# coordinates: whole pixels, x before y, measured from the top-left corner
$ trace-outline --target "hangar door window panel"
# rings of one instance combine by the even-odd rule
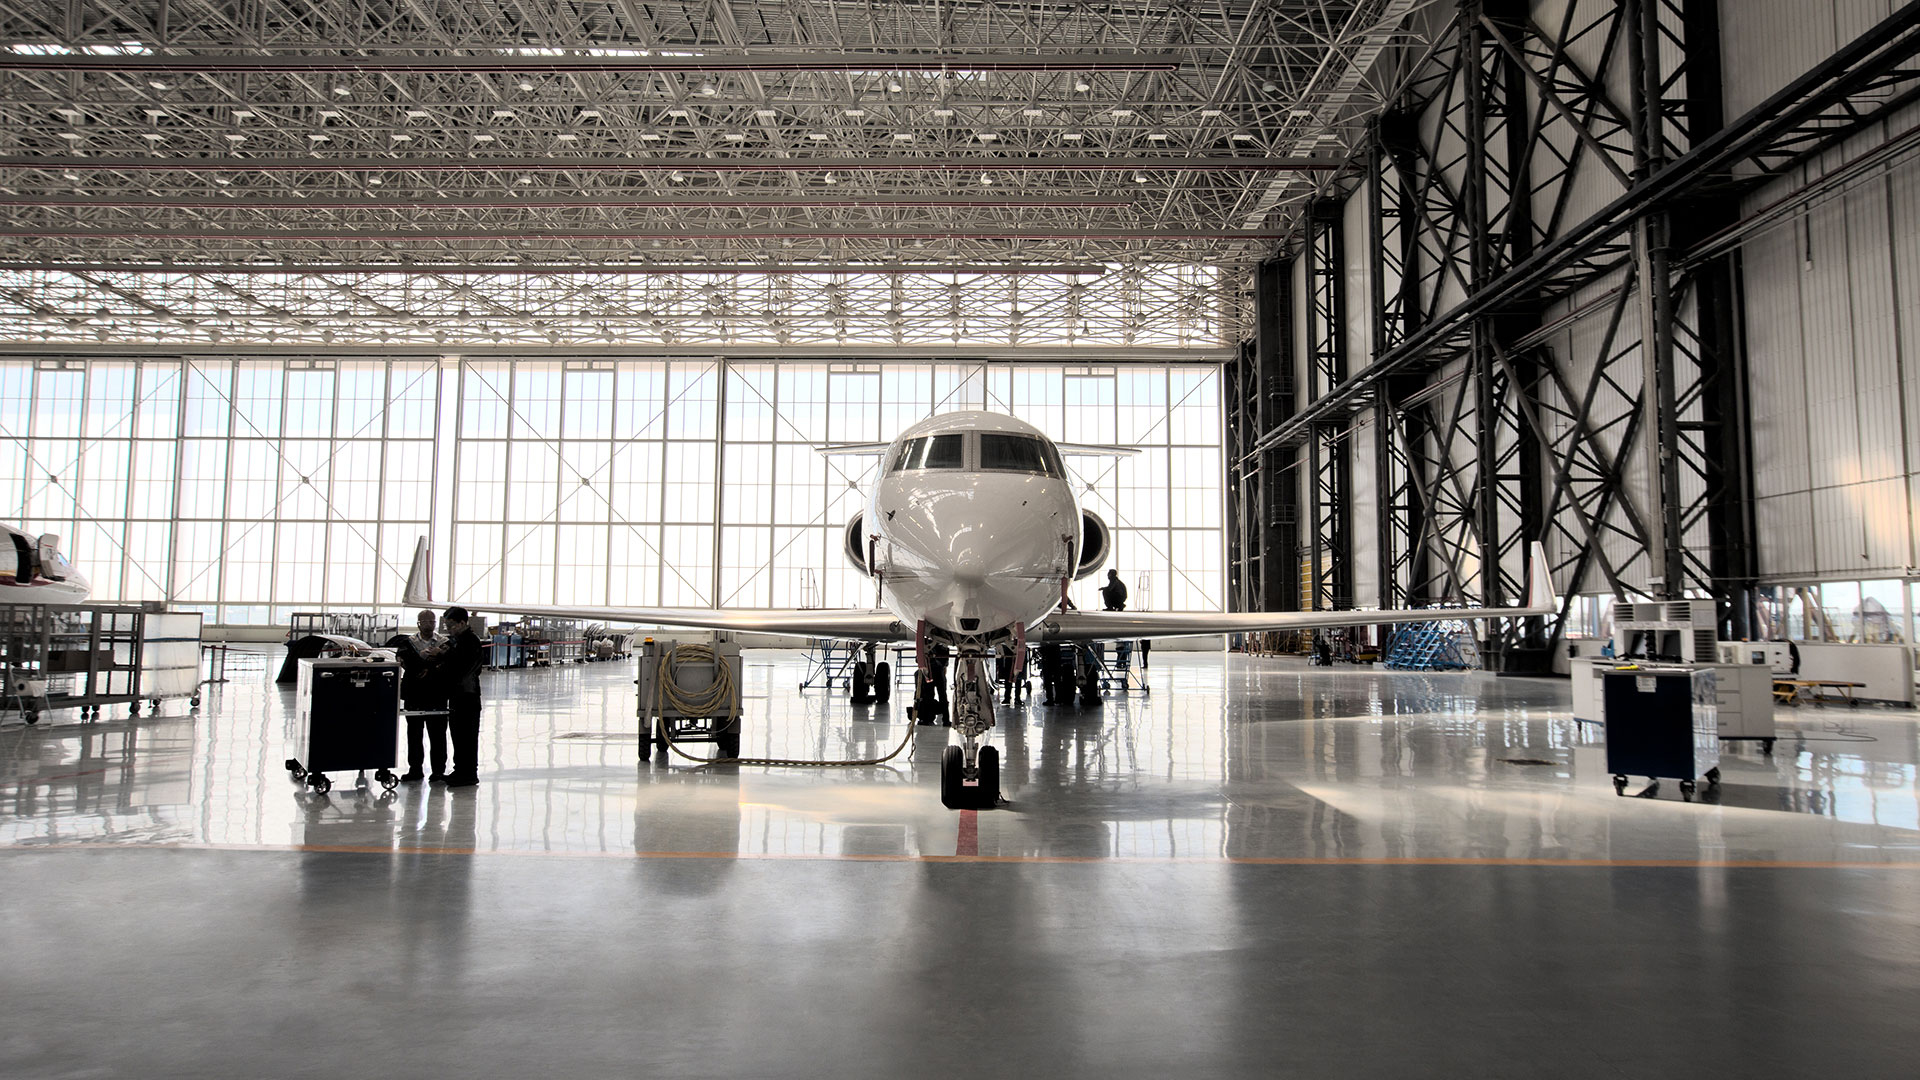
[[[1115,375],[1116,403],[1115,412],[1116,420],[1114,436],[1110,441],[1123,445],[1136,445],[1144,441],[1166,441],[1165,425],[1167,414],[1167,373],[1161,369],[1122,368]]]
[[[510,412],[508,397],[511,381],[510,371],[505,364],[465,364],[461,372],[459,425],[462,438],[503,438],[508,435]]]
[[[1065,374],[1063,384],[1064,411],[1063,438],[1071,442],[1105,444],[1114,443],[1117,434],[1116,379],[1112,373],[1093,375]]]
[[[275,589],[269,596],[277,603],[314,604],[323,599],[324,556],[327,542],[327,525],[316,521],[281,522],[276,548]]]
[[[276,494],[276,512],[282,520],[324,520],[329,517],[326,495],[331,481],[332,445],[326,440],[287,439],[277,444],[280,468],[279,484]],[[267,443],[269,450],[276,444]]]
[[[375,540],[378,527],[371,523],[336,523],[328,526],[325,598],[328,608],[368,610],[374,594],[374,569],[379,561]]]
[[[1219,379],[1213,369],[1202,371],[1185,368],[1175,368],[1170,371],[1170,393],[1174,403],[1168,419],[1170,442],[1179,445],[1203,445],[1218,446],[1221,441],[1221,413]]]
[[[84,443],[75,465],[74,473],[78,478],[78,514],[81,519],[103,518],[117,521],[127,516],[131,446],[130,441],[104,440]]]
[[[714,605],[712,584],[715,559],[715,532],[711,525],[670,525],[663,527],[661,550],[664,563],[661,605],[706,607]]]
[[[458,524],[453,527],[453,553],[452,590],[454,595],[464,598],[488,598],[501,596],[503,577],[501,570],[504,541],[500,524],[494,523]],[[475,606],[481,606],[484,601],[476,599]]]
[[[386,436],[393,439],[431,439],[437,436],[440,408],[441,369],[437,364],[394,363],[389,371],[388,400],[384,419]]]
[[[1188,527],[1220,528],[1221,524],[1221,486],[1218,478],[1224,474],[1220,450],[1210,447],[1179,447],[1172,450],[1172,466],[1169,475],[1173,522]]]
[[[769,571],[773,544],[771,532],[766,528],[754,526],[726,526],[721,529],[721,606],[748,607],[771,607],[772,577]]]
[[[282,400],[284,384],[284,371],[281,365],[250,362],[237,363],[234,373],[232,401],[233,411],[233,435],[242,438],[279,438],[282,434]]]
[[[132,454],[133,481],[128,506],[129,515],[132,519],[170,521],[174,513],[176,462],[180,444],[172,440],[143,440],[135,442]]]
[[[622,364],[615,373],[614,424],[616,441],[623,443],[630,440],[657,440],[665,436],[666,424],[666,370],[664,365],[655,363]]]
[[[1065,439],[1068,426],[1064,401],[1063,373],[1061,369],[1050,367],[1015,368],[1011,374],[1011,400],[1008,405],[1012,414],[1034,425],[1057,439]]]
[[[124,542],[126,572],[121,595],[125,600],[164,602],[167,598],[167,575],[173,541],[173,523],[165,521],[138,521],[127,523]]]
[[[715,511],[716,448],[712,443],[689,442],[668,442],[666,446],[666,470],[664,520],[671,523],[706,523],[711,527]],[[665,552],[670,560],[673,552]]]
[[[139,367],[138,390],[132,434],[145,439],[174,439],[179,435],[181,381],[179,366],[172,364],[147,363]]]
[[[280,486],[279,477],[280,459],[272,443],[262,439],[236,439],[230,445],[230,469],[227,493],[227,517],[237,521],[272,521],[276,511]]]
[[[608,602],[618,605],[660,606],[662,566],[659,554],[662,545],[661,526],[654,524],[621,523],[614,526],[609,535],[609,569]]]
[[[463,522],[492,522],[496,525],[505,515],[507,444],[502,441],[466,441],[459,447],[458,470],[455,507],[456,520]]]
[[[32,412],[32,434],[38,439],[75,439],[80,435],[85,386],[85,372],[76,370],[43,370],[38,372],[34,408]]]
[[[83,431],[87,441],[131,438],[137,398],[135,391],[137,372],[132,364],[94,362],[89,365],[87,372],[88,383]]]
[[[551,524],[515,525],[508,525],[506,533],[507,541],[502,557],[503,600],[514,603],[549,603],[554,592],[554,568],[558,553],[558,527]]]
[[[770,442],[775,438],[776,422],[774,404],[776,375],[772,365],[732,366],[727,371],[725,430],[728,441]]]
[[[924,364],[890,364],[881,366],[881,402],[876,411],[879,421],[879,438],[891,438],[926,416],[933,399],[932,367]]]
[[[289,438],[326,438],[333,435],[334,371],[291,370],[286,373],[283,435]]]
[[[1169,589],[1165,593],[1170,610],[1220,610],[1222,598],[1219,586],[1223,576],[1223,562],[1219,532],[1211,530],[1176,529],[1171,532],[1171,557],[1168,578]]]
[[[877,369],[851,371],[831,371],[827,378],[828,407],[827,416],[831,441],[838,442],[870,442],[879,440],[883,434],[879,425],[879,410],[881,382]]]
[[[559,551],[563,562],[558,575],[554,602],[565,605],[602,606],[608,604],[608,573],[609,530],[601,525],[560,525],[557,530]]]
[[[336,373],[333,436],[341,440],[378,440],[385,432],[386,396],[386,370],[383,364],[357,363],[341,363]]]
[[[771,524],[774,519],[774,446],[763,443],[729,443],[724,456],[723,482],[720,487],[722,521],[735,524]]]
[[[616,445],[611,456],[611,512],[615,523],[653,523],[661,520],[664,496],[665,444],[658,442],[629,442]]]
[[[375,601],[387,605],[399,605],[404,594],[405,576],[410,566],[416,540],[426,532],[422,527],[402,525],[397,527],[390,524],[381,530],[378,540],[381,556],[376,564],[366,569],[362,576],[373,583]],[[413,612],[405,609],[401,613],[401,625],[403,630]]]
[[[177,601],[211,603],[220,600],[220,575],[225,544],[225,526],[219,521],[182,522],[177,525],[171,571],[173,595]]]
[[[689,362],[675,362],[670,365],[666,382],[667,396],[666,406],[667,436],[674,439],[714,440],[718,434],[718,380],[715,366],[710,363],[697,365]]]
[[[433,478],[435,462],[435,445],[430,442],[409,440],[389,442],[385,447],[385,469],[383,483],[382,517],[389,522],[427,522],[433,506]],[[411,561],[411,547],[406,560]]]
[[[856,606],[856,602],[841,603],[824,597],[827,584],[824,571],[829,555],[837,558],[839,553],[831,547],[836,530],[826,527],[783,527],[772,529],[772,553],[770,560],[769,584],[771,591],[769,605],[775,607]]]
[[[331,467],[332,479],[329,509],[331,518],[373,523],[379,516],[382,461],[385,448],[379,441],[358,440],[337,444],[332,455]]]
[[[238,526],[230,532],[221,570],[224,576],[223,601],[232,604],[261,604],[273,596],[273,556],[276,528],[271,522],[255,522],[248,526]]]
[[[1138,454],[1108,460],[1102,467],[1110,468],[1117,493],[1115,500],[1116,519],[1110,525],[1163,528],[1179,520],[1171,508],[1169,466],[1170,452],[1165,446],[1141,446]],[[1196,484],[1217,486],[1217,480],[1210,475],[1190,478]],[[1096,464],[1096,459],[1081,459],[1091,465]]]
[[[539,522],[551,520],[555,516],[558,505],[560,458],[553,446],[542,442],[510,441],[508,445],[507,502],[507,520],[514,522]]]
[[[772,519],[776,523],[795,526],[822,523],[844,522],[857,508],[850,510],[841,495],[849,476],[856,478],[877,459],[836,456],[830,459],[817,453],[811,445],[794,443],[779,445],[774,468],[774,482],[771,493]]]
[[[609,500],[611,447],[603,442],[566,442],[561,445],[558,520],[578,524],[598,522],[605,523],[611,520]]]
[[[511,438],[518,440],[554,439],[560,436],[561,396],[564,371],[557,365],[522,363],[515,367],[511,401]]]
[[[189,362],[185,382],[186,397],[183,434],[190,437],[226,438],[231,431],[233,374],[232,364],[209,364]]]

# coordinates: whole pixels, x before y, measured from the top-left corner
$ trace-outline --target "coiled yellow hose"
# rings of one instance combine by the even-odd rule
[[[822,760],[742,757],[702,759],[681,750],[672,738],[661,705],[670,704],[678,715],[710,718],[718,723],[724,715],[726,722],[723,727],[732,726],[739,716],[734,677],[730,665],[720,661],[715,650],[710,645],[683,643],[669,646],[662,656],[655,680],[656,695],[652,716],[661,717],[660,733],[671,752],[700,765],[731,764],[788,767],[859,767],[883,764],[900,755],[912,741],[914,726],[909,724],[901,742],[893,751],[882,757],[851,760]],[[712,685],[701,692],[684,693],[677,684],[676,669],[682,663],[712,665],[715,675]]]

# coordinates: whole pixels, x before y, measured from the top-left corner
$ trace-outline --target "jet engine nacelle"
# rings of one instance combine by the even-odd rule
[[[1098,572],[1110,555],[1111,535],[1109,527],[1096,513],[1082,510],[1082,536],[1079,548],[1078,562],[1073,576],[1075,580],[1084,579]]]
[[[864,513],[854,515],[845,528],[843,539],[843,552],[848,561],[864,575],[869,574],[868,542],[864,529]]]

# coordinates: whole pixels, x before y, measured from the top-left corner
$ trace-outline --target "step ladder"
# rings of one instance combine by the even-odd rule
[[[1462,622],[1454,621],[1408,624],[1396,627],[1392,644],[1384,664],[1388,669],[1414,671],[1460,670],[1470,667],[1461,652]]]

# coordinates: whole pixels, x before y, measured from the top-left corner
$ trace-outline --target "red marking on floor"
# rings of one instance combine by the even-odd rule
[[[975,810],[961,810],[960,815],[956,857],[978,857],[978,816]]]

